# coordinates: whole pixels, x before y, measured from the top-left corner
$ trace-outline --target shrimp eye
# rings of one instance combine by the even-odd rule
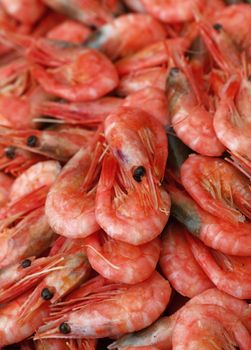
[[[53,295],[53,294],[48,288],[44,288],[41,293],[41,297],[45,300],[48,300],[52,299]]]
[[[220,32],[223,28],[223,26],[219,23],[217,23],[213,25],[213,28],[218,32]]]
[[[25,268],[29,267],[31,264],[31,260],[30,259],[26,259],[22,261],[21,264],[22,267]]]
[[[27,140],[27,145],[31,147],[36,147],[38,143],[38,139],[37,136],[33,135],[32,135],[28,137]]]
[[[16,154],[15,153],[15,147],[11,146],[5,149],[5,156],[10,159],[14,159]]]
[[[170,69],[170,73],[168,73],[172,76],[173,76],[177,75],[180,71],[181,70],[177,67],[174,67]]]
[[[135,181],[140,182],[142,181],[142,177],[145,176],[146,172],[146,171],[145,167],[141,166],[137,167],[133,172],[133,179],[134,177]]]
[[[64,334],[69,334],[71,331],[71,329],[69,325],[65,322],[61,323],[59,327],[59,331]]]

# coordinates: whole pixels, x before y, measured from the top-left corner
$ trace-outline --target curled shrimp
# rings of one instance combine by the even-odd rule
[[[78,299],[73,299],[61,304],[62,309],[52,313],[51,320],[38,330],[35,339],[52,338],[64,338],[83,337],[92,338],[113,337],[144,328],[158,318],[165,308],[168,303],[171,293],[171,289],[168,282],[155,271],[152,276],[145,281],[132,286],[120,284],[110,284],[99,287],[98,291],[87,295],[84,284],[78,291]],[[116,315],[120,315],[119,319]],[[74,306],[74,311],[71,310]]]
[[[74,238],[85,237],[97,231],[99,228],[95,215],[95,201],[97,181],[100,171],[101,164],[100,161],[103,151],[102,140],[96,144],[93,143],[81,148],[70,161],[66,164],[54,185],[52,187],[48,194],[46,202],[46,213],[49,222],[54,231],[64,236]]]
[[[185,307],[180,314],[174,328],[172,340],[173,350],[188,350],[197,348],[204,349],[226,348],[233,349],[238,346],[241,350],[246,350],[250,349],[251,343],[251,337],[248,331],[235,314],[220,306],[212,305],[191,305]]]
[[[121,78],[118,86],[116,90],[119,96],[126,96],[132,93],[136,92],[145,88],[156,88],[165,91],[165,88],[167,76],[167,69],[164,67],[153,67],[151,68],[141,69],[127,75],[125,75]]]
[[[101,177],[98,184],[96,200],[96,219],[105,232],[113,238],[135,245],[143,244],[150,241],[159,235],[166,224],[169,214],[170,203],[168,193],[160,186],[160,182],[163,178],[166,160],[167,158],[167,142],[165,132],[161,125],[152,117],[143,111],[124,107],[107,118],[105,122],[105,137],[117,161],[109,154],[105,156],[102,168]],[[155,148],[159,150],[158,154],[155,153]]]
[[[204,244],[225,254],[241,256],[249,256],[251,253],[251,237],[250,232],[251,226],[250,222],[239,223],[233,224],[216,217],[208,213],[202,209],[183,191],[169,184],[167,187],[171,197],[173,214],[177,219],[187,227],[188,231],[200,239]]]
[[[114,282],[119,282],[129,284],[135,284],[143,281],[150,277],[156,267],[160,253],[160,242],[157,238],[150,242],[136,247],[127,243],[114,240],[103,232],[98,232],[86,238],[85,242],[86,244],[86,253],[89,261],[93,269],[99,273],[102,276]]]
[[[54,27],[49,31],[48,31],[46,36],[48,39],[55,40],[67,41],[78,44],[82,43],[87,40],[91,33],[91,30],[86,26],[85,25],[72,20],[66,20]]]
[[[188,0],[190,1],[182,0],[177,1],[173,0],[141,0],[145,10],[152,15],[161,21],[169,23],[185,22],[194,19],[194,11],[199,9],[203,9],[206,2],[201,0]]]
[[[18,147],[28,151],[43,155],[48,157],[54,159],[64,162],[68,161],[84,144],[88,143],[95,133],[94,131],[80,128],[68,127],[60,130],[43,130],[29,129],[17,131],[1,127],[0,130],[0,143],[10,146],[10,145]]]
[[[38,0],[12,0],[11,2],[7,0],[1,0],[1,4],[5,10],[10,16],[23,23],[28,24],[32,24],[36,22],[36,21],[40,19],[45,11],[45,6],[42,1]]]
[[[163,273],[177,292],[183,295],[191,298],[196,295],[213,286],[213,284],[203,271],[203,270],[194,258],[188,243],[186,240],[185,235],[186,229],[177,223],[169,226],[162,241],[162,247],[160,259],[160,266]]]
[[[218,218],[222,218],[233,223],[245,221],[245,215],[249,218],[251,218],[251,197],[250,184],[249,180],[229,163],[221,159],[202,156],[193,154],[184,162],[181,168],[181,177],[182,183],[187,191],[202,208]]]
[[[249,299],[251,294],[251,277],[249,274],[251,263],[250,257],[239,257],[227,255],[212,249],[210,249],[194,238],[187,236],[193,253],[195,258],[202,268],[207,275],[217,287],[219,289],[225,292],[238,298],[245,299]]]
[[[98,29],[88,41],[86,44],[92,48],[98,49],[105,53],[109,57],[114,60],[119,57],[131,54],[143,48],[148,45],[160,40],[164,40],[166,35],[163,27],[157,20],[146,14],[125,14],[115,19],[111,22]]]
[[[0,345],[1,347],[15,343],[23,340],[32,335],[43,322],[44,318],[48,316],[49,312],[49,308],[44,306],[39,308],[32,316],[29,320],[22,324],[18,321],[18,317],[20,309],[31,292],[28,292],[19,297],[7,304],[1,307],[0,320]]]

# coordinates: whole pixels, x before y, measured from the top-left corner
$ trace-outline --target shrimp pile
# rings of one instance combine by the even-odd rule
[[[251,1],[190,0],[0,0],[0,349],[43,350],[217,350],[251,350],[251,198]]]

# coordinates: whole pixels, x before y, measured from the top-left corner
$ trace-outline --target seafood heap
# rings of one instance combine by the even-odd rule
[[[251,349],[251,240],[251,6],[248,1],[195,0],[0,0],[0,348],[30,350],[87,350],[102,349],[135,350]]]

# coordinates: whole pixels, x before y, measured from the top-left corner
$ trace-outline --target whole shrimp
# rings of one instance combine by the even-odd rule
[[[251,252],[251,237],[250,232],[251,226],[250,222],[239,223],[233,224],[216,217],[208,213],[202,209],[186,194],[184,190],[176,188],[172,185],[167,186],[172,202],[172,213],[177,219],[187,227],[188,231],[200,239],[204,244],[225,254],[241,256],[249,256]]]
[[[104,150],[102,143],[102,138],[95,137],[94,141],[83,147],[77,152],[65,166],[54,184],[48,194],[46,202],[46,213],[49,222],[54,231],[64,236],[74,238],[85,237],[95,232],[99,229],[99,225],[96,220],[95,213],[95,201],[97,182],[100,171],[102,154]]]
[[[32,315],[28,321],[27,319],[24,323],[20,323],[18,319],[19,312],[23,304],[27,298],[29,296],[30,292],[24,294],[18,298],[7,304],[1,307],[0,320],[0,345],[1,347],[15,343],[23,340],[32,335],[43,322],[44,318],[49,315],[49,308],[44,305],[37,310]]]
[[[12,0],[11,2],[7,0],[1,0],[1,4],[5,10],[10,16],[23,23],[28,24],[32,24],[41,18],[41,17],[45,11],[45,7],[42,1],[38,0]]]
[[[159,235],[164,227],[168,219],[170,206],[169,197],[167,193],[159,184],[163,178],[167,155],[167,139],[163,128],[156,120],[145,112],[137,109],[123,107],[115,113],[110,115],[105,121],[105,136],[110,148],[117,160],[108,154],[104,159],[102,168],[101,177],[98,184],[96,200],[96,218],[99,224],[110,237],[135,245],[143,244],[150,241]],[[158,148],[158,154],[154,153]]]
[[[115,240],[110,237],[104,232],[101,231],[90,236],[85,239],[87,257],[93,269],[99,273],[102,276],[114,282],[119,282],[129,284],[135,284],[143,281],[150,277],[156,267],[160,253],[160,242],[158,238],[148,243],[136,247],[127,243]]]
[[[100,50],[113,60],[136,52],[148,45],[152,44],[160,40],[164,40],[166,35],[164,28],[160,23],[149,15],[145,14],[127,14],[120,16],[97,30],[86,43],[88,47],[94,48]]]
[[[38,330],[35,339],[64,338],[83,337],[92,338],[113,337],[144,328],[158,318],[165,308],[168,303],[171,293],[171,289],[168,282],[155,271],[152,276],[145,281],[132,286],[120,284],[109,284],[100,287],[92,293],[88,292],[92,281],[87,282],[87,286],[83,285],[80,289],[76,291],[78,297],[70,299],[59,308],[60,304],[56,306],[58,310],[52,313],[50,321]]]
[[[164,231],[164,237],[162,241],[162,247],[160,259],[160,266],[163,273],[175,289],[177,291],[181,294],[190,298],[214,286],[203,270],[197,262],[192,253],[185,236],[186,229],[177,223],[175,223],[170,225],[166,231]]]
[[[192,154],[183,164],[181,168],[181,177],[182,183],[186,190],[201,207],[213,215],[217,217],[233,223],[245,221],[245,216],[251,219],[251,193],[249,180],[229,163],[221,159],[208,157]]]

